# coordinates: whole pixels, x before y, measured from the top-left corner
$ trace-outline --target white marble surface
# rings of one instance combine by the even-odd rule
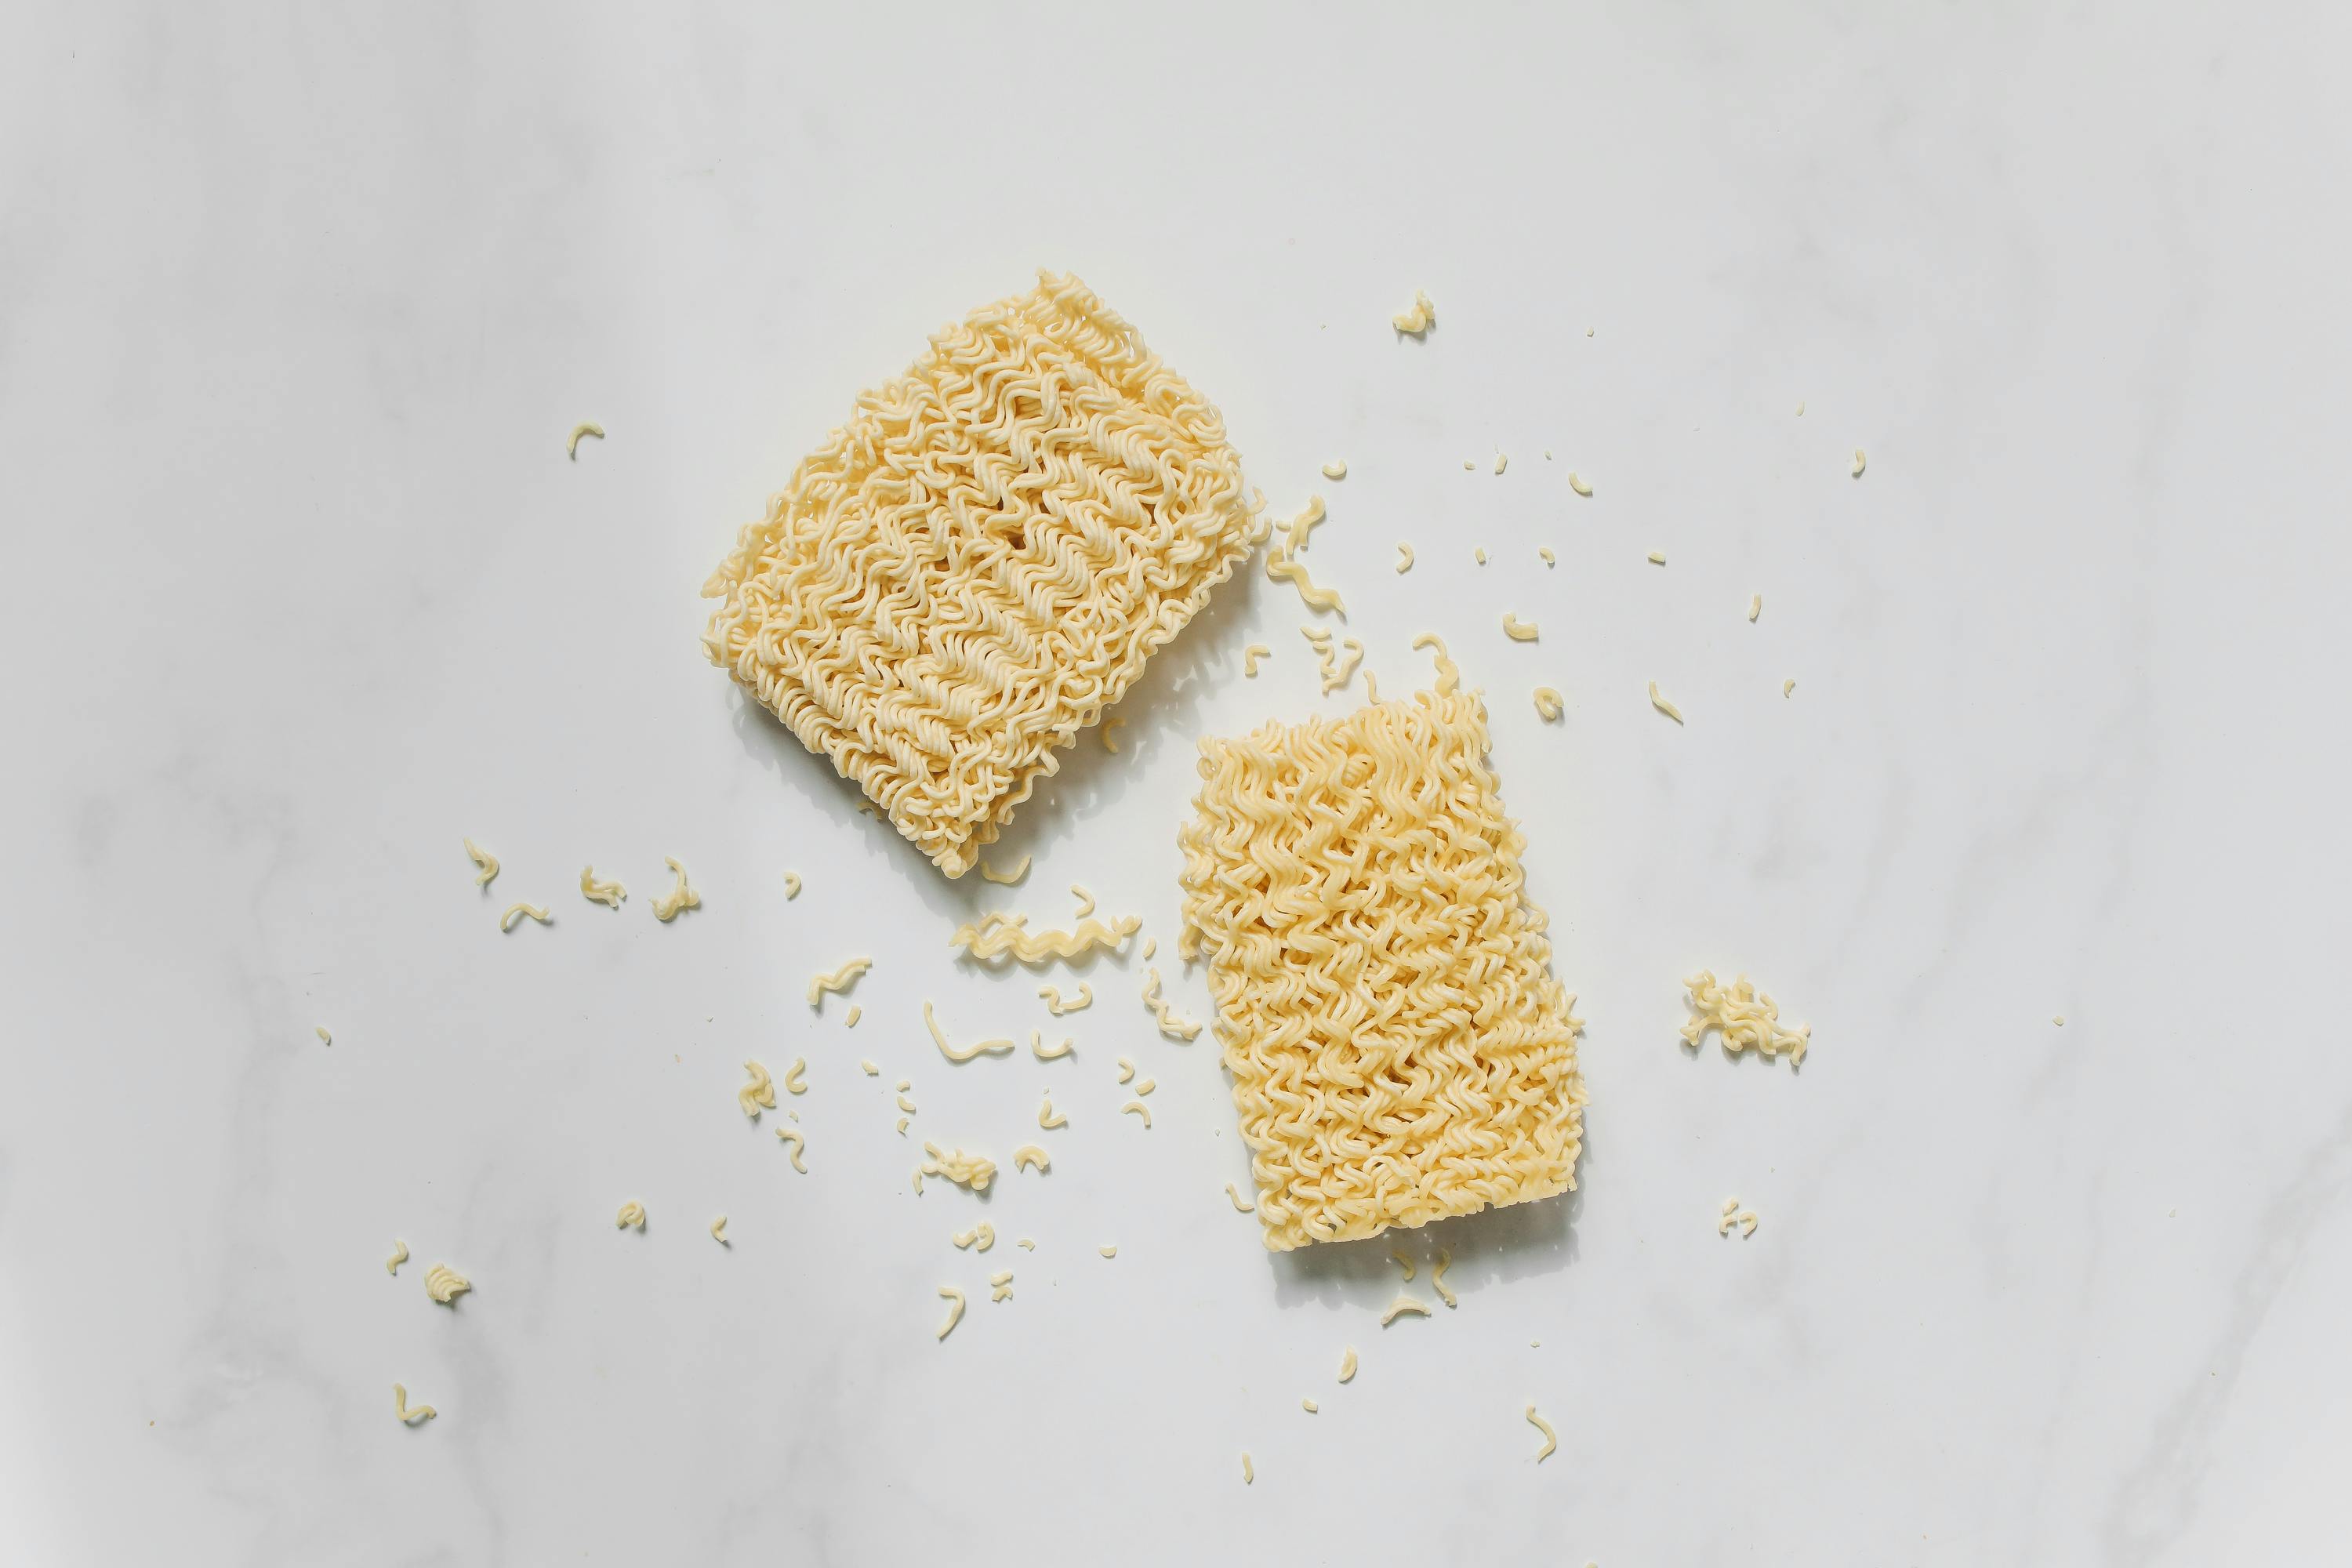
[[[0,57],[0,787],[12,823],[0,962],[0,1560],[35,1564],[918,1562],[2281,1563],[2326,1555],[2352,1436],[2352,1068],[2327,1001],[2342,963],[2346,146],[2340,9],[2240,25],[2188,6],[1627,5],[1599,13],[1225,7],[1180,29],[1139,8],[1081,6],[997,29],[966,8],[62,6],[16,6]],[[699,581],[796,457],[936,327],[1047,264],[1081,272],[1213,398],[1275,506],[1329,497],[1310,561],[1345,592],[1385,689],[1424,679],[1410,637],[1438,628],[1492,700],[1496,761],[1590,1028],[1591,1142],[1575,1198],[1444,1226],[1460,1310],[1381,1329],[1398,1280],[1385,1242],[1274,1259],[1219,1190],[1245,1169],[1213,1050],[1158,1038],[1128,963],[1100,969],[1075,1060],[942,1063],[919,1023],[924,995],[964,1033],[1045,1023],[1027,981],[959,972],[945,932],[1001,890],[944,884],[701,660]],[[1090,742],[1010,837],[1036,858],[1020,906],[1052,916],[1076,879],[1171,947],[1192,738],[1320,708],[1295,595],[1252,573],[1150,668],[1115,758]],[[1677,1047],[1678,976],[1699,965],[1755,973],[1815,1037],[1803,1073]],[[1051,1177],[915,1197],[887,1086],[906,1074],[927,1136],[1008,1152],[1048,1083],[1071,1117]],[[805,1178],[733,1104],[743,1058],[810,1058]],[[871,952],[856,1031],[801,999],[811,972]],[[708,906],[667,928],[646,913],[667,854],[692,867]],[[1120,1053],[1159,1079],[1154,1129],[1116,1114]],[[446,1258],[478,1283],[453,1313],[425,1300],[423,1267]],[[1425,344],[1385,325],[1420,286],[1440,308]],[[587,860],[631,885],[617,915],[576,894]],[[1762,1216],[1752,1241],[1717,1239],[1716,1206],[1735,1193]],[[494,912],[529,895],[559,918],[501,938]],[[505,858],[490,893],[472,887],[462,835]],[[442,1414],[415,1431],[393,1421],[394,1379]],[[962,1327],[935,1342],[946,1281],[974,1295]],[[1003,1238],[981,1259],[947,1238],[984,1214]],[[1539,1468],[1528,1400],[1561,1431]]]

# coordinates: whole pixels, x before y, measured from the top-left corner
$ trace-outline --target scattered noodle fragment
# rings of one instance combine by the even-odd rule
[[[921,1167],[921,1174],[942,1176],[976,1193],[985,1192],[997,1169],[992,1161],[960,1150],[942,1152],[936,1144],[926,1142],[924,1148],[929,1157]]]
[[[1307,1413],[1311,1414],[1318,1413],[1318,1405],[1312,1397],[1303,1397],[1301,1401],[1302,1409]]]
[[[1444,641],[1434,633],[1423,633],[1416,637],[1412,645],[1416,651],[1427,647],[1433,649],[1433,659],[1438,678],[1433,689],[1439,696],[1453,693],[1458,687],[1460,671],[1458,666],[1451,658]]]
[[[989,963],[1008,956],[1024,964],[1038,964],[1055,960],[1073,960],[1097,947],[1116,953],[1140,926],[1139,916],[1118,916],[1108,925],[1093,919],[1079,920],[1074,931],[1028,931],[1025,915],[992,911],[983,914],[980,921],[959,926],[951,935],[950,943],[979,962]]]
[[[992,1301],[1002,1301],[1011,1299],[1013,1295],[1011,1286],[1013,1275],[1011,1269],[993,1272],[989,1279],[992,1291]]]
[[[804,1058],[796,1058],[782,1080],[782,1085],[788,1092],[796,1095],[805,1093],[806,1087],[803,1078],[806,1065]]]
[[[1434,322],[1434,308],[1424,292],[1416,289],[1411,310],[1395,314],[1391,319],[1392,326],[1396,331],[1420,337],[1426,332]]]
[[[1538,552],[1539,556],[1548,566],[1556,566],[1556,555],[1549,546],[1539,546]]]
[[[821,1009],[824,995],[829,993],[845,994],[860,977],[873,966],[869,957],[856,957],[845,962],[831,973],[820,973],[810,980],[806,994],[809,1006]]]
[[[1325,477],[1337,480],[1345,478],[1348,470],[1348,464],[1342,459],[1334,459],[1322,465],[1322,471]]]
[[[1156,1087],[1156,1080],[1147,1076],[1139,1081],[1134,1087],[1135,1093],[1139,1098],[1150,1095]]]
[[[1025,1237],[1018,1238],[1017,1244],[1024,1249],[1034,1251],[1036,1245],[1033,1238]]]
[[[1751,624],[1756,622],[1760,615],[1762,601],[1760,594],[1752,595],[1748,617]]]
[[[437,1413],[431,1405],[408,1405],[404,1386],[396,1382],[393,1386],[395,1394],[395,1417],[404,1425],[412,1426],[420,1421],[434,1418]]]
[[[1079,986],[1077,999],[1074,1001],[1065,1000],[1058,987],[1049,984],[1041,986],[1036,994],[1045,1001],[1050,1013],[1056,1017],[1088,1007],[1093,1000],[1089,984],[1082,982]]]
[[[776,1104],[773,1087],[769,1072],[762,1065],[753,1060],[746,1060],[743,1065],[751,1080],[738,1090],[739,1105],[749,1119],[756,1120],[761,1109],[774,1109]]]
[[[1759,994],[1744,974],[1729,987],[1719,986],[1711,972],[1700,971],[1685,981],[1694,1015],[1681,1026],[1683,1043],[1696,1050],[1708,1029],[1719,1031],[1725,1051],[1733,1056],[1753,1047],[1769,1058],[1786,1053],[1792,1065],[1801,1065],[1809,1045],[1810,1025],[1801,1025],[1791,1031],[1780,1026],[1778,1006],[1770,996]]]
[[[1152,1126],[1152,1118],[1149,1108],[1139,1100],[1130,1100],[1120,1108],[1122,1113],[1131,1113],[1139,1116],[1148,1130]]]
[[[849,1008],[844,1018],[844,1027],[856,1027],[862,1016],[862,1006],[854,1003]]]
[[[1784,680],[1782,690],[1784,699],[1791,695],[1796,683],[1792,678]]]
[[[1483,547],[1475,547],[1474,551],[1474,558],[1476,564],[1482,567],[1487,563],[1487,558],[1486,553]]]
[[[1402,574],[1409,571],[1414,563],[1414,553],[1410,544],[1399,541],[1397,547],[1399,554],[1394,569],[1396,574]]]
[[[1323,499],[1318,494],[1310,494],[1307,505],[1286,524],[1284,545],[1294,552],[1304,547],[1313,528],[1326,521],[1327,511]]]
[[[1498,451],[1496,457],[1493,468],[1495,474],[1499,475],[1505,472],[1507,462],[1507,455]]]
[[[1100,1256],[1107,1259],[1115,1258],[1118,1247],[1114,1244],[1098,1247],[1098,1251]]]
[[[1037,1123],[1041,1129],[1052,1130],[1066,1126],[1067,1120],[1066,1115],[1055,1110],[1051,1101],[1049,1091],[1042,1100],[1037,1114]]]
[[[425,1288],[431,1300],[444,1305],[453,1304],[457,1297],[472,1289],[471,1282],[446,1264],[436,1264],[429,1268],[425,1277]]]
[[[968,1230],[956,1233],[950,1239],[959,1249],[975,1247],[978,1252],[986,1252],[993,1244],[996,1233],[990,1222],[982,1221]]]
[[[698,893],[689,884],[688,875],[682,864],[674,858],[665,857],[665,863],[675,874],[677,881],[671,890],[656,898],[652,906],[657,920],[665,923],[672,921],[680,912],[700,907],[702,901]]]
[[[1514,613],[1506,612],[1502,618],[1502,627],[1506,636],[1513,640],[1521,642],[1536,640],[1538,635],[1538,627],[1535,623],[1520,622]]]
[[[1864,475],[1866,466],[1866,458],[1862,448],[1855,448],[1853,456],[1851,477],[1857,479]]]
[[[1153,1011],[1160,1031],[1168,1038],[1189,1042],[1197,1037],[1202,1026],[1174,1014],[1171,1005],[1160,994],[1161,979],[1155,966],[1147,970],[1147,982],[1142,994],[1145,1004]]]
[[[1024,854],[1021,860],[1008,871],[1001,873],[983,859],[979,867],[982,879],[1000,885],[1016,885],[1024,879],[1030,867],[1031,856]]]
[[[1258,661],[1270,656],[1271,650],[1266,645],[1251,644],[1244,651],[1245,678],[1255,678]]]
[[[583,896],[590,901],[600,902],[616,910],[626,896],[625,889],[617,880],[596,879],[592,865],[583,867],[580,885]]]
[[[583,437],[591,437],[600,440],[604,438],[605,433],[599,425],[593,422],[583,422],[575,426],[567,442],[567,458],[576,462],[577,447]]]
[[[1074,918],[1082,920],[1095,911],[1096,900],[1089,890],[1080,884],[1074,883],[1069,886],[1072,896],[1078,901],[1079,907],[1076,911]]]
[[[900,1110],[909,1115],[916,1114],[919,1108],[902,1092],[896,1097],[896,1104]]]
[[[713,1239],[723,1246],[732,1246],[724,1233],[728,1223],[727,1215],[721,1215],[714,1219],[709,1227],[709,1233]]]
[[[646,1213],[641,1203],[634,1200],[623,1204],[616,1214],[615,1228],[636,1228],[643,1231],[646,1222]]]
[[[1409,1282],[1416,1277],[1415,1264],[1400,1250],[1392,1249],[1391,1254],[1392,1261],[1396,1262],[1402,1268],[1404,1280]]]
[[[1115,755],[1120,752],[1113,732],[1127,723],[1123,716],[1114,716],[1103,721],[1099,732],[1104,750]]]
[[[803,881],[799,875],[791,871],[786,871],[783,876],[788,901],[795,898],[803,886]]]
[[[501,916],[499,924],[502,932],[510,932],[524,916],[542,924],[553,924],[551,914],[544,907],[524,902],[519,902],[509,907]]]
[[[314,1031],[322,1043],[331,1047],[333,1040],[331,1032],[323,1026],[314,1026]]]
[[[1646,558],[1650,563],[1663,566],[1667,563],[1665,554],[1660,551],[1654,551],[1649,552]]]
[[[862,1058],[859,1064],[862,1069],[866,1075],[878,1077],[880,1070],[877,1064],[868,1058]]]
[[[1343,1384],[1349,1383],[1356,1373],[1359,1363],[1357,1351],[1351,1346],[1347,1346],[1344,1351],[1338,1374],[1337,1381]]]
[[[1526,1406],[1525,1419],[1538,1429],[1544,1436],[1544,1446],[1535,1457],[1535,1462],[1539,1463],[1557,1449],[1557,1435],[1550,1424],[1538,1415],[1535,1405],[1530,1403]]]
[[[1486,712],[1477,694],[1454,689],[1458,673],[1438,639],[1423,636],[1439,651],[1440,687],[1336,719],[1266,725],[1244,738],[1203,742],[1194,817],[1181,829],[1183,921],[1209,965],[1216,1031],[1252,1162],[1265,1245],[1274,1251],[1420,1226],[1444,1216],[1550,1196],[1573,1188],[1584,1099],[1571,999],[1552,975],[1544,915],[1525,900],[1520,836],[1487,768]]]
[[[895,1132],[903,1137],[909,1123],[909,1118],[902,1115],[897,1119],[894,1128]]]
[[[936,1021],[932,1004],[927,999],[922,1006],[925,1023],[940,1053],[952,1063],[965,1063],[982,1054],[1003,1054],[1015,1049],[1015,1042],[1008,1038],[992,1038],[980,1041],[960,1051],[950,1047]]]
[[[1569,487],[1580,497],[1590,498],[1593,493],[1590,483],[1582,479],[1575,471],[1570,471],[1568,477]]]
[[[499,872],[499,862],[494,855],[478,846],[469,838],[462,840],[466,853],[478,868],[477,887],[486,887]]]
[[[1254,1470],[1251,1456],[1246,1450],[1241,1454],[1242,1468],[1245,1485],[1254,1484]]]
[[[806,1173],[806,1167],[803,1162],[804,1142],[803,1134],[795,1129],[785,1127],[776,1129],[776,1137],[791,1148],[790,1160],[796,1173]]]
[[[1252,1214],[1255,1212],[1255,1205],[1242,1196],[1234,1182],[1229,1181],[1225,1185],[1224,1189],[1236,1211],[1244,1214]]]
[[[1071,1037],[1066,1037],[1055,1047],[1048,1048],[1044,1045],[1041,1030],[1033,1029],[1032,1047],[1033,1053],[1038,1059],[1046,1060],[1057,1059],[1071,1054],[1074,1043]]]
[[[1430,1315],[1430,1310],[1425,1304],[1408,1297],[1400,1296],[1385,1311],[1381,1321],[1383,1327],[1389,1326],[1400,1315],[1415,1314],[1426,1317]]]
[[[1302,600],[1310,609],[1334,611],[1344,616],[1346,612],[1343,599],[1336,591],[1316,585],[1311,580],[1306,568],[1290,558],[1279,546],[1270,550],[1266,570],[1269,579],[1292,583]]]
[[[941,1286],[937,1293],[950,1303],[948,1318],[936,1331],[935,1339],[943,1340],[956,1326],[964,1311],[965,1299],[962,1291],[951,1286]]]
[[[1560,693],[1547,686],[1535,689],[1533,695],[1534,705],[1540,717],[1547,721],[1556,721],[1560,718],[1564,710],[1564,700]]]
[[[1679,724],[1685,723],[1683,715],[1677,707],[1660,694],[1656,681],[1648,682],[1648,693],[1651,703],[1658,711]]]
[[[1451,1261],[1450,1253],[1446,1248],[1440,1247],[1431,1270],[1431,1285],[1450,1310],[1458,1307],[1458,1297],[1444,1284],[1443,1277]]]
[[[397,1268],[409,1258],[409,1251],[404,1241],[396,1239],[394,1251],[385,1263],[388,1274],[396,1276]]]
[[[1147,961],[1156,953],[1156,937],[1147,937],[1139,955]],[[1370,679],[1369,671],[1367,675],[1368,683]]]
[[[1118,1080],[1123,1084],[1131,1081],[1136,1072],[1135,1065],[1130,1058],[1121,1056],[1116,1062]]]
[[[1013,1152],[1012,1163],[1016,1172],[1033,1168],[1042,1174],[1050,1169],[1050,1156],[1042,1146],[1032,1143],[1019,1146]]]

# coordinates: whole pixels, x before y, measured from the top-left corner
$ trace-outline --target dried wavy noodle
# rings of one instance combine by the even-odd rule
[[[962,875],[1071,742],[1132,684],[1150,653],[1175,636],[1263,534],[1217,410],[1148,350],[1133,329],[1076,279],[1042,272],[1035,290],[986,306],[937,336],[907,374],[859,397],[850,420],[807,458],[704,587],[719,603],[705,637],[707,653],[867,795],[892,824],[951,877]]]
[[[1195,819],[1181,830],[1186,922],[1205,957],[1241,1129],[1251,1148],[1266,1246],[1280,1250],[1551,1195],[1572,1188],[1586,1093],[1577,1064],[1572,1002],[1549,973],[1544,916],[1522,897],[1521,834],[1505,815],[1487,768],[1485,710],[1475,694],[1452,689],[1451,669],[1438,692],[1368,707],[1342,720],[1266,726],[1243,739],[1204,741]]]

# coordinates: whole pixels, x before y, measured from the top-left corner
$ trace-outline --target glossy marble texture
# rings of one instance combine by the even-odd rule
[[[0,770],[12,896],[0,902],[0,1561],[35,1564],[1301,1562],[2273,1563],[2326,1559],[2352,1432],[2352,1068],[2328,1001],[2343,962],[2347,106],[2342,12],[2173,6],[1050,7],[66,5],[36,0],[0,23]],[[701,580],[803,451],[940,326],[1044,266],[1077,271],[1218,405],[1276,515],[1327,499],[1305,560],[1348,599],[1343,626],[1252,566],[1146,672],[1114,755],[1088,738],[989,858],[1033,858],[1022,886],[947,882],[701,658]],[[1202,973],[1177,962],[1176,846],[1199,738],[1360,701],[1320,693],[1302,622],[1360,638],[1384,695],[1426,681],[1433,629],[1489,699],[1496,767],[1588,1032],[1589,1140],[1575,1195],[1458,1221],[1390,1240],[1270,1256],[1221,1189],[1248,1174],[1213,1040],[1167,1041],[1139,1000],[1145,960],[997,974],[955,960],[948,931],[993,907],[1066,922],[1072,881],[1143,923],[1175,1008],[1207,1016]],[[1813,1033],[1803,1068],[1680,1045],[1682,975],[1749,973]],[[998,1160],[987,1196],[910,1179],[926,1140]],[[923,1026],[926,999],[952,1040],[1012,1036],[1020,1051],[950,1066]],[[667,856],[689,868],[704,907],[658,923]],[[747,1120],[744,1061],[807,1083]],[[1157,1080],[1150,1128],[1121,1111],[1120,1056]],[[809,977],[862,954],[873,972],[813,1010]],[[1084,979],[1094,1005],[1055,1020],[1034,991]],[[617,912],[580,897],[585,864],[629,889]],[[1390,329],[1418,288],[1437,308],[1425,340]],[[425,1292],[436,1262],[474,1282],[447,1308]],[[390,1385],[439,1414],[404,1428]],[[504,865],[478,889],[465,837]],[[1435,1308],[1381,1327],[1400,1289]]]

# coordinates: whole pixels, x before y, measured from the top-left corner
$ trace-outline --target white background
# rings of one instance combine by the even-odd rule
[[[2352,1069],[2333,1002],[2342,972],[2346,102],[2340,9],[2236,25],[2216,7],[1699,4],[1575,7],[973,7],[40,5],[0,20],[0,719],[10,888],[0,921],[0,1558],[24,1563],[1450,1562],[2268,1563],[2319,1554],[2352,1446]],[[919,1021],[927,996],[960,1038],[1046,1025],[1033,977],[959,966],[947,931],[1001,902],[1059,922],[1073,879],[1146,922],[1180,1009],[1205,1014],[1205,986],[1169,961],[1195,739],[1359,701],[1318,696],[1296,595],[1251,568],[1145,674],[1115,756],[1088,737],[993,858],[1035,858],[1025,886],[949,885],[702,659],[700,581],[803,452],[949,319],[1027,284],[1039,264],[1079,272],[1215,402],[1276,514],[1328,496],[1308,554],[1389,692],[1428,679],[1412,635],[1437,629],[1491,701],[1495,763],[1589,1030],[1590,1138],[1574,1197],[1439,1226],[1460,1309],[1379,1327],[1402,1281],[1386,1240],[1273,1258],[1220,1189],[1246,1172],[1214,1046],[1159,1037],[1132,959],[1097,966],[1072,1059],[942,1062]],[[1680,975],[1751,972],[1814,1037],[1804,1070],[1679,1047]],[[912,1194],[920,1137],[1008,1155],[1049,1084],[1070,1117],[1050,1175]],[[743,1058],[808,1059],[806,1176],[734,1104]],[[858,1027],[803,1003],[809,974],[864,952]],[[1117,1112],[1121,1054],[1159,1079],[1151,1130]],[[666,854],[691,868],[706,907],[656,925]],[[421,1272],[446,1259],[478,1282],[454,1312],[426,1301]],[[585,861],[631,887],[614,914],[575,891]],[[1439,308],[1425,342],[1388,329],[1419,287]],[[501,937],[496,912],[524,897],[558,917]],[[483,893],[458,846],[470,834],[505,859]],[[1716,1235],[1730,1194],[1762,1216],[1751,1241]],[[973,1297],[954,1335],[934,1340],[947,1282]],[[984,1215],[1002,1239],[978,1258],[948,1237]],[[921,1109],[908,1140],[891,1133],[898,1077]],[[440,1417],[396,1425],[394,1380]],[[1539,1468],[1529,1400],[1561,1436]]]

